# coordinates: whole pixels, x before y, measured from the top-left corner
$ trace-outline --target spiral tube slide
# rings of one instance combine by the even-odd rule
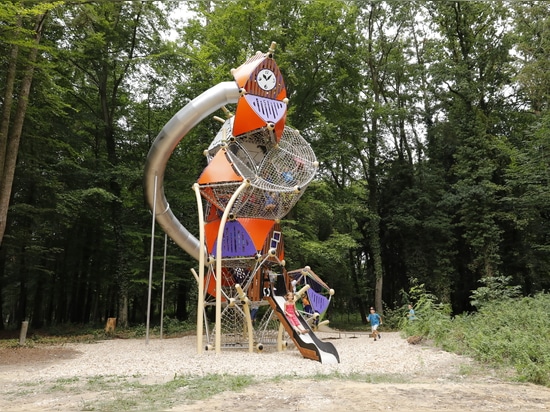
[[[187,253],[198,261],[200,257],[200,241],[184,227],[171,210],[164,192],[164,175],[167,163],[173,151],[179,142],[185,137],[188,132],[205,118],[225,105],[237,102],[239,97],[239,89],[236,82],[222,82],[209,89],[191,101],[171,118],[158,135],[150,148],[145,165],[144,182],[145,197],[151,211],[155,210],[155,218],[166,234]]]

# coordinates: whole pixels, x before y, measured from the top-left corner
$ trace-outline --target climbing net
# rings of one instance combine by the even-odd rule
[[[310,146],[297,130],[285,126],[281,139],[277,144],[273,131],[263,128],[235,137],[231,133],[233,117],[226,121],[208,149],[207,153],[208,161],[212,160],[219,150],[224,150],[225,155],[237,174],[251,183],[242,193],[234,204],[231,212],[240,217],[280,219],[286,215],[299,199],[315,175],[318,165],[315,155]],[[223,211],[229,199],[241,182],[222,181],[201,185],[201,194],[210,202]]]

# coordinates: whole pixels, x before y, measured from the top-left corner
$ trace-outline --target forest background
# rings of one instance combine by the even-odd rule
[[[287,123],[301,132],[318,156],[320,172],[291,213],[282,222],[288,270],[310,265],[336,292],[330,308],[332,314],[358,314],[364,319],[370,305],[387,312],[415,299],[413,290],[424,289],[457,314],[475,310],[475,297],[488,285],[511,286],[523,296],[533,296],[550,288],[550,111],[550,4],[542,1],[337,1],[333,0],[133,1],[9,1],[0,4],[0,73],[1,77],[0,172],[0,328],[11,328],[28,319],[34,328],[68,323],[95,324],[116,316],[122,326],[146,322],[151,240],[151,216],[143,197],[143,170],[149,147],[165,123],[185,104],[215,84],[231,80],[230,72],[258,50],[265,52],[273,40],[277,43],[275,57],[285,77],[290,102]],[[202,121],[173,152],[166,171],[165,188],[172,210],[189,230],[197,227],[196,203],[191,187],[207,162],[202,154],[220,127],[215,120]],[[197,286],[189,270],[198,264],[171,242],[167,243],[165,315],[184,321],[193,318]],[[164,234],[158,230],[155,243],[153,313],[157,320],[160,313]]]

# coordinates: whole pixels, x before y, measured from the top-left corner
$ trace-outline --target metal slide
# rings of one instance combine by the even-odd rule
[[[200,247],[199,240],[184,227],[171,210],[164,192],[164,175],[167,163],[174,149],[190,130],[208,116],[225,105],[236,103],[239,97],[239,90],[235,81],[218,83],[194,99],[178,112],[173,117],[163,128],[153,143],[148,154],[145,167],[144,180],[145,197],[151,210],[155,211],[156,220],[168,236],[185,251],[199,261]]]
[[[290,324],[284,313],[284,307],[285,299],[281,296],[274,296],[268,298],[269,303],[280,321],[302,355],[306,358],[318,361],[324,364],[335,364],[340,362],[338,352],[332,343],[322,341],[313,333],[305,320],[298,314],[298,318],[304,327],[310,331],[308,334],[298,334]]]

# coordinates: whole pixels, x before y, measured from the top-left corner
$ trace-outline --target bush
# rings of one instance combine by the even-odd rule
[[[435,344],[448,351],[471,356],[477,360],[497,366],[514,368],[520,381],[550,386],[550,325],[548,321],[548,309],[550,305],[550,295],[542,293],[532,297],[513,298],[500,295],[499,299],[484,300],[477,313],[460,315],[452,318],[448,307],[436,302],[431,294],[420,294],[416,307],[417,321],[402,320],[400,329],[405,336],[420,336],[433,339]]]
[[[187,332],[196,330],[196,324],[185,321],[180,321],[175,318],[164,317],[163,324],[163,335],[180,335]]]
[[[520,380],[550,386],[550,326],[548,322],[548,309],[550,305],[550,294],[539,294],[534,297],[529,297],[494,301],[484,305],[475,317],[475,326],[479,331],[471,340],[470,345],[475,355],[494,364],[512,366],[516,369]]]
[[[405,316],[408,311],[407,306],[402,307],[403,316],[399,324],[399,328],[405,336],[421,336],[426,338],[433,339],[438,343],[444,335],[449,332],[451,307],[447,304],[438,303],[436,297],[425,290],[424,284],[411,288],[410,295],[411,302],[415,302],[414,306],[416,320],[410,320]]]
[[[481,286],[472,292],[471,299],[471,305],[479,309],[485,304],[499,300],[504,299],[516,298],[521,296],[521,286],[510,286],[511,276],[492,276],[490,277],[484,277],[478,281],[484,286]]]

